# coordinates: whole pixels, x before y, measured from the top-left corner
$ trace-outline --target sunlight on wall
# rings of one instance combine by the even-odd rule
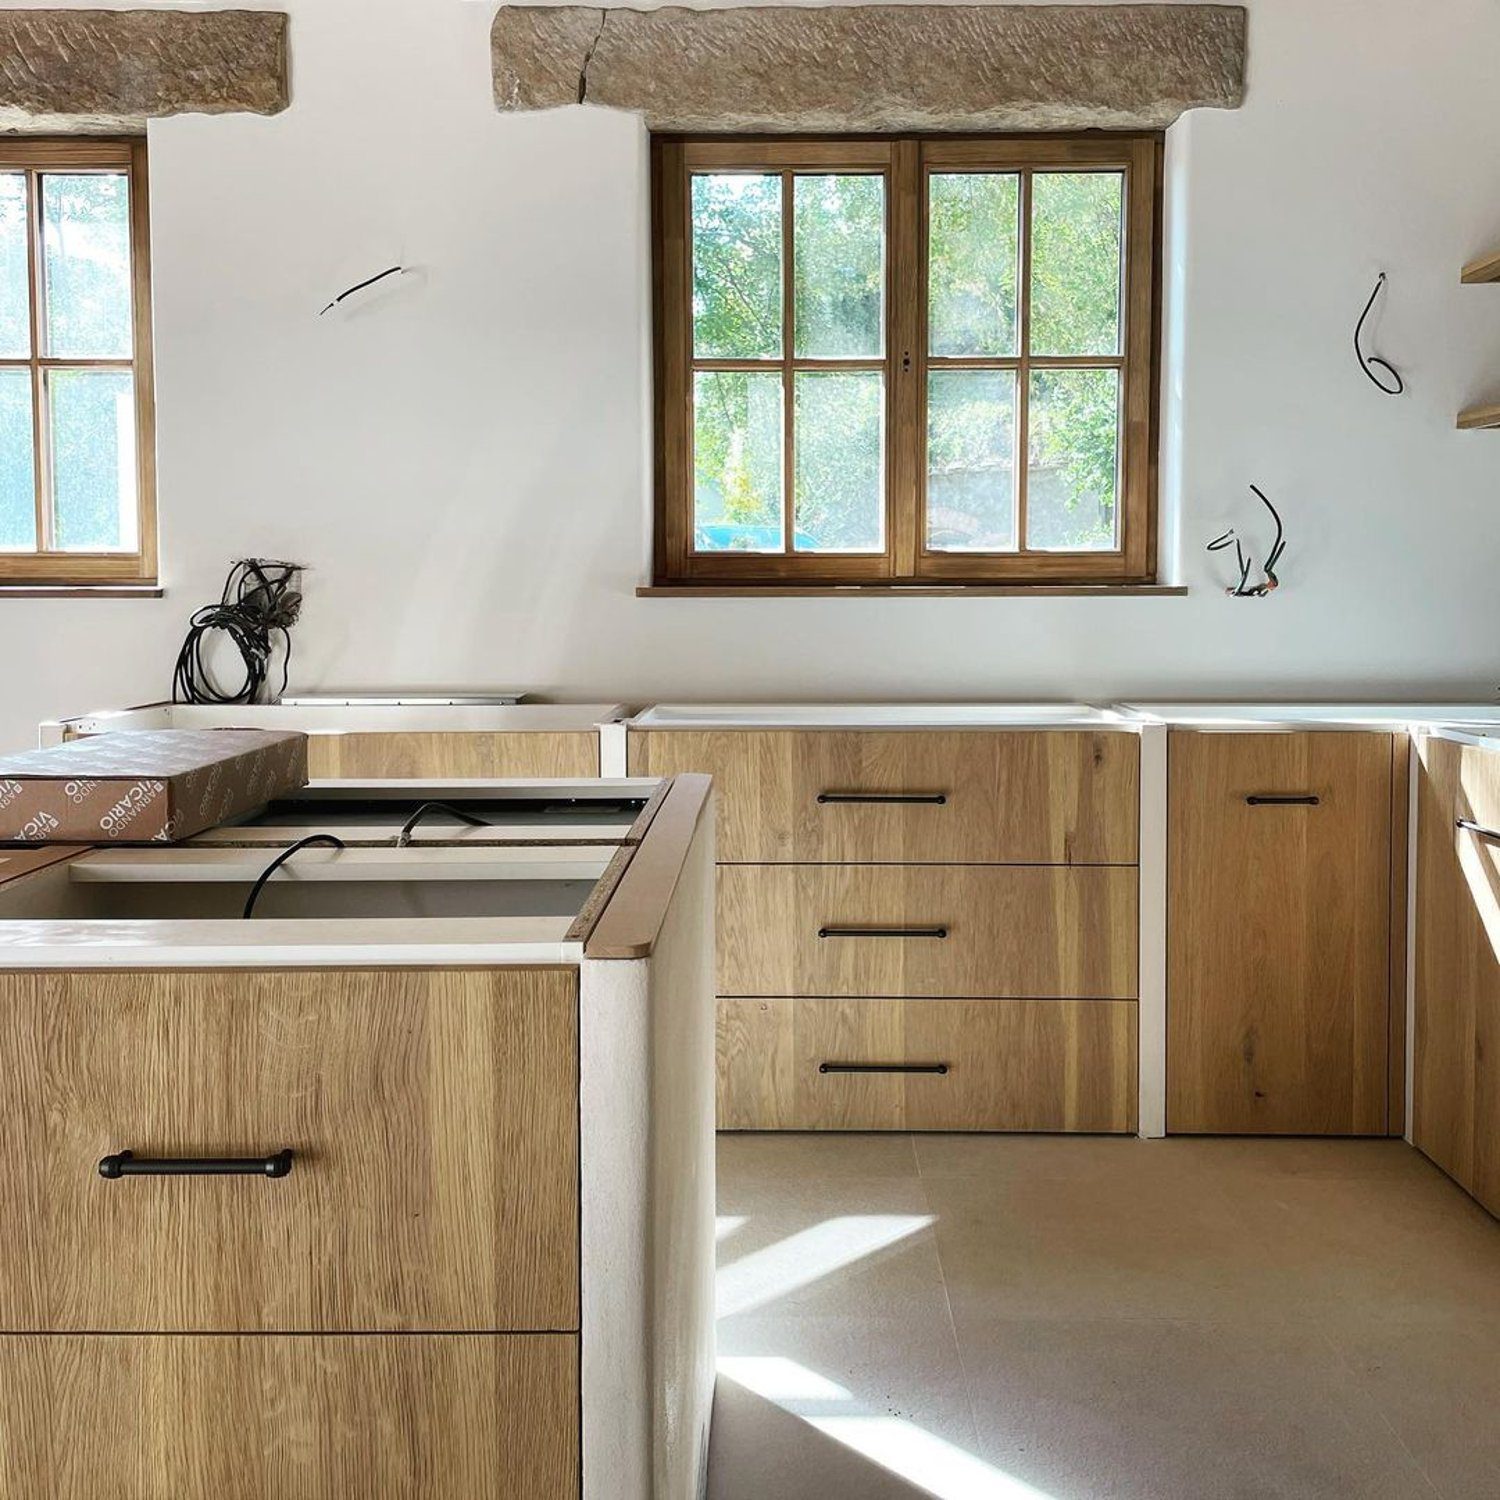
[[[747,1221],[746,1216],[720,1215],[716,1218],[716,1227],[715,1232],[716,1242],[721,1244],[741,1229]]]
[[[721,1267],[717,1276],[717,1316],[722,1318],[756,1309],[912,1235],[934,1222],[930,1215],[853,1215],[831,1218]]]
[[[718,1360],[718,1373],[769,1401],[858,1454],[940,1500],[1055,1500],[1051,1495],[991,1465],[909,1421],[864,1406],[847,1390],[794,1360],[780,1356],[724,1357]]]

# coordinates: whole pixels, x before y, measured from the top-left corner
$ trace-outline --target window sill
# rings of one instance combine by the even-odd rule
[[[66,584],[12,583],[0,585],[0,598],[162,598],[165,591],[161,586],[153,584]]]
[[[1051,597],[1106,598],[1155,597],[1181,597],[1189,593],[1186,586],[1155,584],[1076,585],[1022,584],[856,584],[828,585],[761,584],[747,585],[718,584],[640,585],[635,591],[637,597],[693,598],[698,597],[848,597],[852,596],[983,597],[1047,598]]]

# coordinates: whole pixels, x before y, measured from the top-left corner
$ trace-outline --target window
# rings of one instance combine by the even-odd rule
[[[0,141],[0,584],[73,585],[148,583],[155,581],[154,469],[145,158],[143,143],[82,139]]]
[[[1153,581],[1160,137],[1097,134],[1077,137],[759,140],[657,138],[653,143],[656,358],[656,519],[654,581],[659,584],[1121,584]]]

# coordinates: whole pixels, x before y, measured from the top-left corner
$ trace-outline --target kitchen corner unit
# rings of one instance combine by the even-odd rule
[[[0,1490],[18,1496],[339,1500],[483,1500],[698,1500],[705,1463],[713,1382],[712,799],[702,777],[642,783],[348,783],[307,789],[177,847],[36,850],[0,857],[0,1119],[15,1159],[0,1185],[8,1248],[0,1269]],[[461,831],[433,816],[405,835],[416,810],[436,800],[479,820]],[[314,832],[344,837],[344,848],[304,846],[260,888],[268,862]]]

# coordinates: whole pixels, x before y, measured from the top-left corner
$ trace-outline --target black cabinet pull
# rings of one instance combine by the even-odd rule
[[[845,1063],[824,1061],[819,1064],[819,1074],[914,1074],[947,1076],[950,1065],[944,1062],[934,1063]]]
[[[98,1174],[109,1181],[130,1176],[257,1176],[274,1179],[286,1177],[290,1173],[294,1158],[293,1150],[285,1149],[263,1158],[138,1158],[129,1150],[106,1156],[98,1162]]]
[[[947,939],[950,930],[945,926],[899,927],[863,927],[823,926],[818,929],[819,939],[845,938]]]
[[[1500,842],[1500,832],[1486,827],[1468,819],[1457,819],[1455,825],[1458,830],[1470,833],[1487,841]]]
[[[947,804],[948,798],[946,793],[866,792],[845,792],[825,791],[817,794],[816,800],[819,805],[838,804],[916,804],[942,806]]]
[[[1246,804],[1250,806],[1320,806],[1320,797],[1314,794],[1252,794],[1245,797]]]

